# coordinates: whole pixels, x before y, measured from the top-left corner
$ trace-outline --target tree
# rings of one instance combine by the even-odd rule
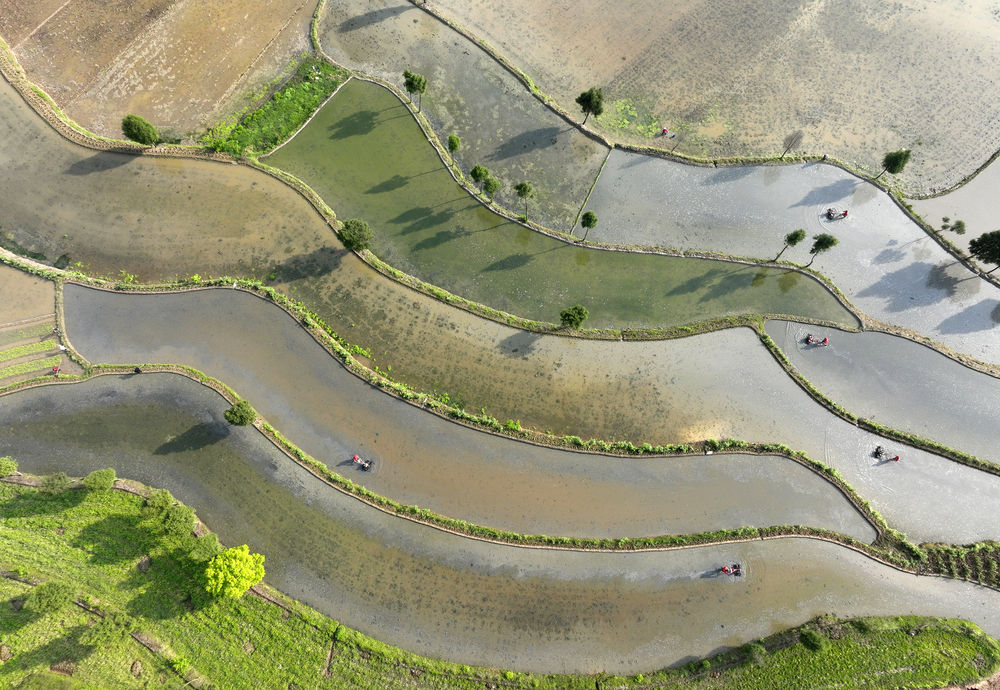
[[[116,478],[116,474],[114,468],[108,468],[93,471],[82,480],[83,485],[88,489],[94,491],[104,491],[112,488]]]
[[[995,230],[984,234],[972,240],[969,246],[971,254],[976,258],[986,263],[998,264],[999,265],[986,273],[991,273],[998,267],[1000,267],[1000,230]]]
[[[525,201],[525,218],[527,221],[528,211],[528,199],[534,196],[535,193],[530,182],[526,181],[516,184],[515,186],[515,192],[517,193],[518,197]]]
[[[470,170],[470,175],[474,182],[481,186],[486,179],[490,177],[490,173],[489,169],[482,165],[478,164]]]
[[[75,596],[75,591],[71,586],[61,582],[46,582],[36,587],[28,596],[23,608],[40,615],[58,612],[67,606]]]
[[[454,134],[450,134],[448,138],[448,146],[449,152],[453,154],[459,150],[461,143],[460,138]]]
[[[563,326],[574,329],[578,329],[589,316],[589,312],[584,306],[577,304],[566,309],[560,312],[560,319]]]
[[[205,569],[206,589],[210,595],[232,598],[240,598],[253,586],[261,581],[265,573],[263,565],[265,559],[263,554],[250,554],[247,544],[222,551],[211,559]]]
[[[344,221],[339,233],[340,238],[346,248],[359,252],[369,248],[373,238],[373,233],[367,222],[355,218],[351,218]]]
[[[883,159],[883,164],[884,168],[882,172],[874,178],[876,180],[888,171],[892,174],[897,174],[903,170],[910,158],[911,151],[907,149],[903,149],[894,152],[890,152],[885,155]]]
[[[587,210],[581,217],[581,225],[586,230],[584,238],[585,241],[588,234],[589,234],[589,230],[595,227],[598,222],[598,216],[592,211]]]
[[[803,229],[798,229],[786,235],[784,241],[785,243],[783,248],[776,257],[774,261],[777,261],[787,248],[796,246],[799,243],[806,238],[806,231]]]
[[[793,148],[799,146],[803,140],[804,134],[801,130],[797,130],[786,137],[784,140],[785,149],[780,157],[782,160],[788,152]]]
[[[124,117],[122,121],[122,133],[129,139],[145,145],[155,145],[159,140],[159,136],[155,127],[143,118],[133,114],[129,114]]]
[[[827,251],[839,243],[838,239],[832,235],[826,233],[822,233],[814,237],[814,242],[810,252],[813,256],[806,266],[811,266],[817,256],[821,253]]]
[[[489,197],[490,202],[492,203],[494,195],[502,186],[499,180],[491,175],[483,181],[483,190]]]
[[[254,409],[248,401],[242,399],[238,401],[228,410],[224,414],[225,419],[231,424],[239,426],[243,426],[251,424],[256,419],[256,413]]]
[[[603,93],[601,89],[594,87],[583,93],[575,100],[585,114],[585,118],[582,124],[586,123],[588,117],[592,114],[596,117],[603,113]]]
[[[418,94],[418,112],[420,111],[422,98],[422,94],[426,91],[427,85],[427,81],[425,77],[419,74],[413,73],[408,70],[404,70],[404,84],[406,89],[410,95],[412,101],[412,94]]]

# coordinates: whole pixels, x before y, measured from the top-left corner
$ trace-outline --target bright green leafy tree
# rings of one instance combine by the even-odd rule
[[[256,419],[256,413],[253,407],[248,401],[241,399],[234,404],[231,408],[224,413],[225,419],[233,425],[242,426],[251,424]]]
[[[406,89],[411,96],[415,93],[418,94],[418,111],[420,111],[422,98],[422,94],[426,91],[427,85],[427,80],[424,76],[405,70],[404,73],[404,84]]]
[[[211,559],[205,569],[206,591],[215,597],[240,598],[253,586],[260,582],[264,576],[264,554],[251,554],[247,545],[226,549]]]

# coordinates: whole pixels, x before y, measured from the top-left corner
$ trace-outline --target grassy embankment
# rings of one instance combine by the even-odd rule
[[[247,114],[238,115],[214,126],[202,140],[202,144],[212,151],[226,152],[238,157],[247,154],[252,155],[266,152],[288,139],[298,128],[302,126],[347,77],[348,73],[315,56],[304,58],[298,66],[291,78],[262,105]]]
[[[608,687],[776,687],[807,687],[851,683],[862,676],[873,680],[871,687],[932,686],[953,682],[972,682],[1000,665],[1000,645],[971,624],[937,619],[898,618],[843,622],[825,619],[810,622],[801,630],[789,631],[712,658],[667,671],[631,676],[552,676],[472,667],[423,658],[369,639],[265,587],[273,602],[250,594],[237,601],[210,601],[201,595],[201,560],[214,539],[168,528],[162,511],[151,510],[139,496],[121,491],[70,489],[48,494],[32,487],[0,483],[0,674],[2,684],[14,687],[52,687],[57,680],[65,687],[141,687],[151,683],[161,686],[269,687],[376,688],[579,688]],[[42,616],[20,606],[37,584],[60,581],[73,587],[78,603]],[[154,652],[124,634],[108,644],[86,644],[86,631],[109,614],[124,614]],[[139,569],[149,556],[148,570]]]

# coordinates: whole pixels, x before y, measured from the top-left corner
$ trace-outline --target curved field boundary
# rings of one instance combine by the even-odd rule
[[[316,342],[341,362],[348,371],[374,386],[416,406],[449,420],[480,430],[538,445],[618,456],[641,455],[687,455],[720,450],[780,454],[797,461],[834,482],[866,517],[880,533],[889,526],[840,476],[837,471],[781,444],[750,444],[732,439],[720,441],[711,439],[695,444],[654,445],[646,443],[637,446],[630,441],[585,440],[575,435],[556,436],[531,429],[524,429],[511,419],[505,423],[487,414],[475,415],[442,402],[361,364],[353,355],[364,351],[352,346],[303,305],[256,281],[227,277],[205,281],[197,277],[175,284],[132,286],[40,266],[24,266],[26,262],[7,259],[0,254],[0,260],[57,281],[57,288],[66,280],[101,289],[142,293],[170,292],[217,287],[239,288],[276,304],[301,323]],[[1000,475],[1000,466],[923,438],[860,418],[832,402],[794,369],[781,351],[764,331],[762,321],[751,321],[743,325],[754,328],[761,340],[786,372],[811,396],[830,411],[850,423],[877,434],[920,448],[974,468]],[[32,379],[0,388],[0,395],[27,387],[61,381],[73,381],[75,377],[60,375]],[[94,366],[79,355],[67,338],[66,343],[70,348],[66,354],[88,372]],[[57,325],[64,328],[62,289],[56,289]],[[238,395],[226,386],[217,391],[236,399]],[[198,380],[204,383],[209,377],[198,371]]]

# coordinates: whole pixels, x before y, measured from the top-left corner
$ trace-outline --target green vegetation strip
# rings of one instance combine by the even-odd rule
[[[869,687],[888,688],[970,683],[994,670],[1000,662],[999,645],[971,623],[944,619],[908,617],[841,621],[823,617],[806,625],[679,668],[629,676],[595,675],[543,675],[469,666],[425,658],[368,638],[263,585],[238,600],[209,600],[203,594],[204,546],[214,546],[214,535],[195,537],[189,532],[174,530],[137,495],[124,491],[68,489],[46,494],[32,487],[0,482],[0,644],[6,662],[0,664],[0,678],[5,686],[38,687],[177,687],[209,683],[216,687],[417,688],[459,690],[488,687],[583,690],[598,687],[640,688],[681,687],[829,687],[867,678]],[[40,583],[65,583],[78,603],[47,614],[20,607]],[[125,635],[95,643],[87,633],[101,619],[122,616],[144,640],[155,642],[156,655]],[[146,494],[146,488],[134,484],[131,491]],[[63,679],[50,675],[50,668],[64,674]]]
[[[30,326],[0,333],[0,347],[10,343],[37,337],[41,337],[46,335],[52,333],[52,325],[50,321],[42,321],[44,322]]]
[[[322,58],[311,56],[302,61],[289,81],[264,104],[242,118],[234,118],[214,126],[201,142],[210,150],[241,156],[247,151],[262,153],[272,149],[287,139],[300,128],[349,75],[348,71],[337,68]]]
[[[49,340],[44,340],[38,342],[21,345],[4,350],[0,350],[0,362],[7,361],[30,355],[51,351],[57,349],[57,342]]]
[[[42,359],[29,361],[3,367],[0,367],[0,379],[2,379],[51,368],[61,363],[62,359],[60,355],[55,355]]]

